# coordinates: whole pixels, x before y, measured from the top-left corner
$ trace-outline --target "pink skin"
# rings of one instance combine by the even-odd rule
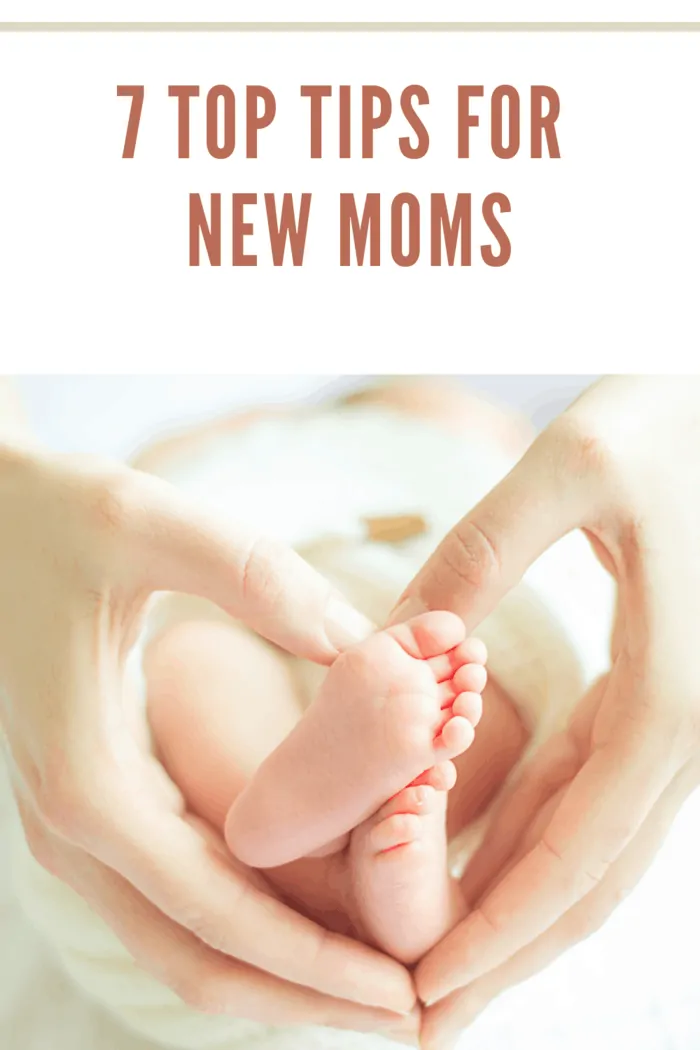
[[[149,645],[146,662],[149,716],[161,760],[183,792],[189,811],[223,833],[227,812],[263,759],[281,743],[300,718],[299,702],[285,661],[261,641],[231,623],[184,621],[169,628]],[[333,930],[359,937],[405,962],[414,962],[462,917],[461,897],[447,873],[445,815],[447,794],[456,781],[455,764],[447,758],[424,771],[339,842],[322,857],[306,857],[267,871],[268,890]],[[422,688],[429,677],[436,741],[433,752],[441,747],[440,738],[450,718],[470,718],[475,725],[481,714],[481,697],[475,692],[485,681],[483,645],[472,640],[428,663],[428,673],[418,678]],[[390,696],[394,715],[404,709],[387,669],[373,667],[384,696]],[[407,657],[413,686],[419,658]],[[394,760],[387,751],[381,770]],[[468,655],[475,660],[472,664],[460,663]],[[313,764],[315,756],[311,753],[304,764]],[[245,703],[231,702],[238,695]],[[458,692],[465,683],[471,689]],[[404,688],[408,679],[397,680]]]
[[[265,869],[345,845],[345,836],[428,770],[465,752],[474,738],[474,724],[480,713],[480,694],[486,684],[485,647],[477,639],[466,639],[463,621],[448,612],[430,612],[376,634],[339,657],[333,665],[316,700],[284,741],[268,756],[231,807],[226,822],[226,840],[233,853],[246,865]]]
[[[372,817],[353,832],[350,845],[350,858],[353,874],[353,887],[365,937],[409,966],[416,962],[464,917],[465,906],[457,885],[449,876],[447,864],[446,808],[447,794],[428,786],[410,786],[391,799]]]
[[[431,741],[429,765],[418,764],[418,774],[400,784],[393,795],[386,787],[387,774],[400,754],[402,766],[416,768],[398,747],[373,756],[378,785],[360,768],[363,795],[376,797],[374,811],[349,834],[343,832],[313,851],[326,856],[299,860],[251,877],[328,928],[360,937],[411,965],[460,919],[464,905],[446,870],[445,803],[457,776],[455,765],[448,757],[434,764],[439,748],[443,713],[435,719],[438,740]],[[163,762],[183,793],[188,809],[222,833],[231,803],[244,788],[259,762],[279,745],[301,715],[301,702],[278,654],[232,624],[221,624],[185,622],[161,635],[149,649],[149,714]],[[481,810],[518,756],[527,737],[506,695],[493,683],[488,683],[486,713],[475,747],[458,757],[459,783],[450,796],[450,826],[452,834]],[[488,407],[487,419],[481,402],[449,384],[421,379],[420,384],[393,382],[351,398],[388,405],[411,416],[423,416],[460,434],[478,432],[498,439],[500,425],[518,455],[530,439],[510,418]],[[479,642],[462,642],[473,649],[462,669],[453,675],[445,709],[451,719],[465,719],[475,727],[481,716],[481,692],[485,683],[485,651]],[[190,432],[155,449],[155,460],[138,465],[159,472],[159,460],[179,459],[184,449],[189,454],[198,434]],[[386,669],[376,666],[376,681],[382,683],[379,695],[397,715],[411,706],[388,688]],[[368,740],[357,732],[349,737],[356,751],[355,765],[361,767]],[[327,801],[317,798],[309,818],[326,817]],[[445,681],[443,668],[435,673],[428,694]],[[247,425],[248,418],[225,420],[225,429]],[[319,757],[311,750],[303,755],[303,765],[312,765]],[[357,704],[364,718],[368,706],[366,693]],[[206,426],[200,437],[207,438],[221,425]],[[435,712],[436,702],[424,696],[425,705]]]

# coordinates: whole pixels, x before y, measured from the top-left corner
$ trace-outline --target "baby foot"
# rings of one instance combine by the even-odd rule
[[[414,963],[445,936],[464,915],[464,903],[455,882],[449,876],[447,865],[446,807],[447,793],[428,786],[412,786],[403,790],[351,834],[349,854],[358,924],[364,937],[376,946],[407,965]]]
[[[478,639],[466,639],[463,621],[449,612],[428,612],[406,623],[380,631],[335,660],[314,703],[292,732],[265,761],[227,814],[226,839],[230,849],[243,862],[254,867],[274,867],[311,854],[343,836],[378,810],[384,803],[429,769],[459,755],[471,744],[481,705],[480,694],[486,684],[486,649]]]

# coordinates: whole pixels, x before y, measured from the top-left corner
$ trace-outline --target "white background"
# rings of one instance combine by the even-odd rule
[[[0,89],[3,101],[0,213],[0,367],[6,370],[209,371],[534,371],[689,370],[697,355],[697,243],[699,231],[697,106],[700,95],[700,34],[33,34],[0,34]],[[475,203],[492,190],[508,193],[514,210],[503,218],[514,246],[511,261],[502,269],[488,269],[477,256],[472,268],[432,268],[424,255],[414,268],[338,268],[337,197],[343,191],[394,193],[411,191],[427,204],[430,192],[472,192]],[[187,267],[188,192],[313,192],[305,265],[273,269],[262,233],[263,206],[253,209],[260,266],[252,269]],[[308,160],[308,103],[298,97],[301,83],[381,83],[396,97],[405,84],[423,83],[432,99],[424,111],[432,149],[422,161],[401,157],[396,140],[407,130],[400,116],[378,135],[377,160]],[[513,84],[526,96],[532,82],[556,87],[563,103],[558,126],[562,160],[497,160],[489,155],[487,105],[481,103],[482,126],[473,132],[474,159],[456,160],[454,126],[456,87],[458,83]],[[205,153],[201,101],[193,111],[193,159],[177,160],[175,103],[166,94],[170,83],[228,84],[238,93],[249,83],[266,83],[277,95],[277,119],[261,138],[260,159],[213,160]],[[128,101],[116,97],[117,83],[145,83],[146,100],[135,160],[121,160]],[[325,139],[337,141],[331,122]]]

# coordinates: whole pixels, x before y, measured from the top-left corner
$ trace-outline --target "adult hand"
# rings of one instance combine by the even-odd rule
[[[483,845],[465,875],[464,890],[472,911],[421,963],[416,973],[419,996],[427,1003],[422,1044],[429,1050],[451,1046],[455,1037],[499,992],[534,973],[579,939],[598,928],[644,872],[686,796],[700,781],[700,673],[697,660],[697,634],[700,616],[700,379],[610,378],[593,386],[536,440],[519,464],[446,538],[409,587],[393,618],[402,619],[424,608],[452,609],[474,629],[545,548],[576,527],[584,529],[599,557],[618,583],[618,604],[610,672],[583,698],[567,730],[543,746],[498,809]]]
[[[139,629],[147,599],[153,591],[174,590],[204,596],[289,651],[325,664],[369,629],[364,620],[332,591],[328,583],[291,551],[242,532],[232,532],[197,514],[170,485],[146,474],[93,459],[56,456],[5,446],[0,454],[0,708],[12,780],[29,845],[40,864],[74,888],[106,920],[140,964],[195,1007],[273,1023],[319,1023],[364,1030],[393,1024],[414,1005],[413,983],[401,965],[356,942],[329,933],[266,894],[257,881],[224,858],[185,815],[179,793],[132,731],[124,675],[125,659]]]

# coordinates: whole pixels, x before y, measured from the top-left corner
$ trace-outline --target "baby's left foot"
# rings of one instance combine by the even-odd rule
[[[448,932],[464,915],[464,904],[456,884],[449,875],[447,866],[446,809],[447,792],[424,785],[406,787],[353,832],[350,841],[350,861],[356,906],[362,933],[379,948],[406,964],[415,963]]]

